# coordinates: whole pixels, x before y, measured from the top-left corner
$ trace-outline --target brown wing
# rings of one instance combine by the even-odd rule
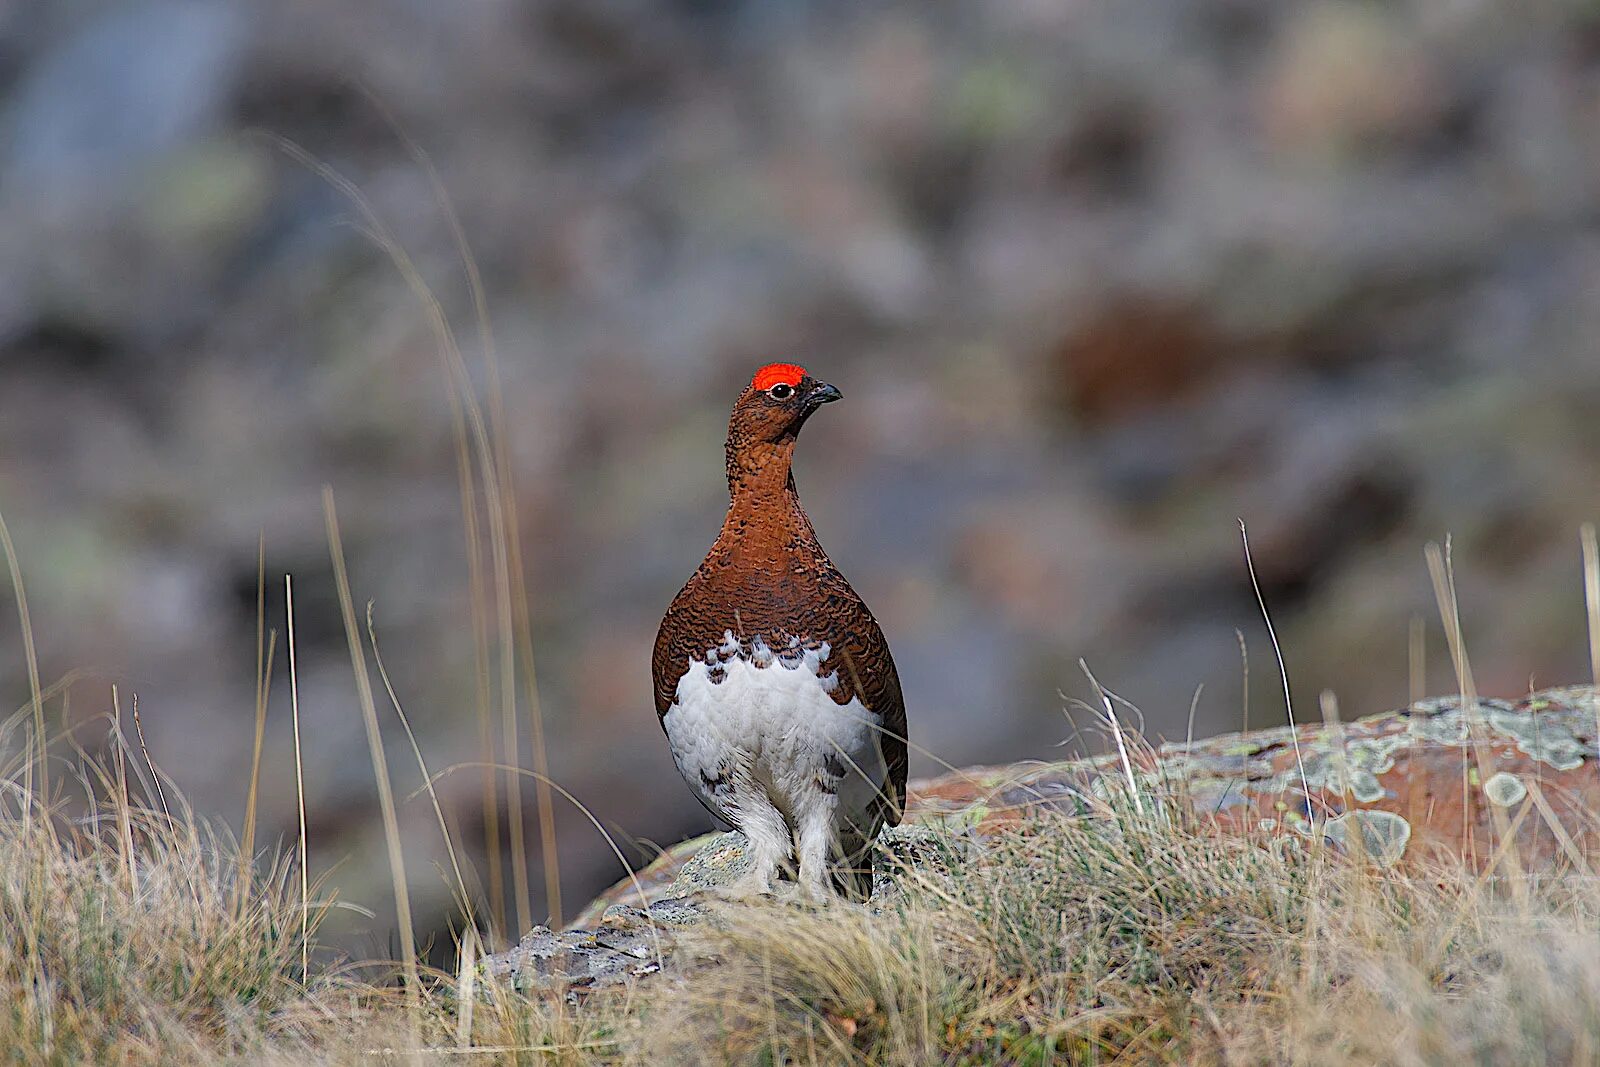
[[[707,564],[703,565],[676,596],[666,612],[656,638],[652,659],[653,686],[658,720],[663,719],[675,700],[677,684],[693,659],[703,658],[707,649],[718,645],[729,624],[719,620],[723,614],[717,598],[696,595],[706,581]]]
[[[841,705],[858,696],[865,707],[882,718],[882,744],[888,778],[880,797],[885,821],[890,825],[900,824],[905,799],[908,765],[907,719],[898,674],[887,642],[871,611],[828,557],[803,509],[798,506],[798,497],[792,473],[787,481],[788,492],[794,496],[800,523],[799,540],[810,551],[805,554],[827,607],[812,614],[813,623],[819,613],[825,620],[820,634],[843,635],[842,641],[829,638],[833,646],[829,660],[822,665],[823,673],[837,668],[842,683],[833,696]]]
[[[882,800],[885,822],[898,826],[903,811],[908,767],[907,723],[903,698],[896,668],[886,640],[874,618],[859,597],[845,584],[849,603],[843,607],[843,614],[851,620],[842,628],[831,632],[852,635],[839,647],[834,647],[822,671],[838,669],[841,685],[834,695],[841,704],[858,695],[864,706],[882,718],[882,745],[887,767],[887,779]]]

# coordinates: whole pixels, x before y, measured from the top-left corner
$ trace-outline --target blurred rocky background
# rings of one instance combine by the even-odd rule
[[[724,502],[721,443],[727,407],[758,363],[800,361],[845,392],[808,430],[797,474],[822,539],[885,624],[901,667],[916,744],[956,765],[1047,756],[1076,734],[1062,707],[1089,692],[1076,660],[1144,711],[1149,732],[1181,737],[1197,685],[1196,732],[1237,728],[1245,709],[1239,633],[1248,645],[1251,719],[1280,722],[1283,704],[1235,523],[1244,517],[1303,717],[1331,687],[1349,716],[1406,702],[1411,619],[1427,620],[1428,689],[1453,687],[1422,545],[1452,533],[1465,627],[1481,690],[1501,696],[1588,677],[1577,526],[1600,510],[1600,5],[1592,1],[1031,0],[862,4],[789,0],[333,1],[55,0],[0,6],[0,505],[19,549],[47,683],[79,668],[67,713],[89,745],[114,683],[139,697],[149,748],[204,811],[239,826],[253,734],[258,536],[265,539],[272,626],[282,627],[281,574],[295,574],[312,865],[376,918],[340,912],[344,943],[384,953],[393,924],[372,776],[322,528],[320,486],[336,490],[358,607],[372,599],[381,650],[433,768],[479,759],[473,631],[450,395],[426,308],[338,183],[283,148],[291,141],[356,184],[433,289],[487,391],[467,274],[419,149],[438,173],[481,271],[498,352],[552,772],[617,835],[630,863],[710,824],[676,774],[652,712],[647,656],[660,613],[714,536]],[[382,704],[421,925],[441,932],[452,909],[432,816],[393,713]],[[293,760],[281,643],[267,729],[262,814],[269,841],[294,836]],[[615,859],[576,809],[557,810],[567,911],[619,874]],[[459,771],[439,786],[471,857],[484,853],[478,772]],[[0,683],[11,707],[28,699],[16,613],[0,610]]]

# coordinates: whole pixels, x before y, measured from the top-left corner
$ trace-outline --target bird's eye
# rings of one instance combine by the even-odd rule
[[[774,399],[780,401],[785,400],[792,396],[794,391],[793,387],[786,383],[779,383],[772,386],[768,391],[768,395]]]

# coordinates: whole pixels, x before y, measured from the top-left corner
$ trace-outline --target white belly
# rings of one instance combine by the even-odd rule
[[[878,828],[867,820],[888,775],[881,745],[881,719],[854,698],[843,706],[832,699],[838,685],[837,671],[821,677],[818,666],[828,655],[828,646],[803,651],[797,645],[777,654],[758,640],[747,651],[728,633],[721,648],[709,651],[708,662],[692,660],[678,683],[675,701],[663,721],[679,771],[713,811],[744,830],[751,804],[769,803],[794,833],[805,824],[808,814],[828,810],[835,836],[853,828],[869,838]]]

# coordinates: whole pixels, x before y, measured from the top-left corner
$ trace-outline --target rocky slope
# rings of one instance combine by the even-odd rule
[[[1496,856],[1501,820],[1515,839],[1517,861],[1530,868],[1582,858],[1600,821],[1600,700],[1592,687],[1541,691],[1517,702],[1480,700],[1470,709],[1458,698],[1433,699],[1338,726],[1314,725],[1230,734],[1134,754],[1134,777],[1142,797],[1186,795],[1195,813],[1220,832],[1321,833],[1340,848],[1353,848],[1352,830],[1372,862],[1421,865],[1431,858],[1459,855],[1480,868]],[[736,878],[743,862],[741,835],[728,832],[691,839],[666,851],[650,866],[599,896],[566,931],[534,930],[514,949],[491,960],[490,970],[518,981],[589,989],[655,973],[676,929],[702,918],[701,895]],[[1046,811],[1091,818],[1097,809],[1128,796],[1127,769],[1115,755],[1095,759],[968,768],[912,784],[906,823],[883,836],[895,863],[916,864],[940,853],[939,841],[981,841],[989,833]],[[892,893],[892,883],[880,868],[879,892]]]

